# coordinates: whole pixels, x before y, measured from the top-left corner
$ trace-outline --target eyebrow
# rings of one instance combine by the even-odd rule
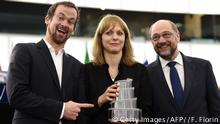
[[[60,12],[56,15],[61,15],[67,17],[63,12]],[[75,18],[73,17],[71,18],[67,18],[74,21],[75,21]]]
[[[152,35],[157,34],[168,33],[166,32],[173,33],[171,31],[164,31],[160,33],[157,33],[157,32]]]
[[[56,15],[61,15],[65,16],[65,14],[61,12],[60,12]]]

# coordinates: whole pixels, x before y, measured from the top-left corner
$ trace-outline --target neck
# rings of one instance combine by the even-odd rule
[[[118,74],[118,68],[121,60],[122,54],[122,52],[118,53],[120,54],[114,54],[104,53],[106,63],[107,63],[109,67],[108,70],[112,80],[114,81]]]
[[[57,44],[50,38],[46,36],[45,37],[46,42],[47,42],[52,46],[55,51],[55,54],[58,54],[59,50],[64,48],[64,44]]]
[[[179,52],[180,51],[176,50],[172,57],[169,59],[172,61],[178,56]]]
[[[118,53],[119,54],[115,54],[107,53],[105,52],[104,54],[106,63],[110,66],[108,67],[114,67],[118,68],[118,66],[120,63],[122,56],[122,52]]]

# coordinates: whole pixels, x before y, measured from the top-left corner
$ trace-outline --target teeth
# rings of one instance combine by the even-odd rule
[[[162,45],[159,47],[164,48],[168,47],[168,45]]]
[[[58,31],[64,34],[66,33],[64,30],[60,29],[58,29]]]

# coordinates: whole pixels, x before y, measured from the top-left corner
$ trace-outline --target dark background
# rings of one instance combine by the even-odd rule
[[[136,37],[137,36],[144,36],[148,39],[146,32],[150,25],[155,21],[159,19],[169,19],[180,25],[179,29],[182,33],[182,40],[188,40],[194,37],[184,34],[185,31],[184,26],[185,25],[184,18],[186,14],[181,14],[159,13],[142,12],[128,11],[104,10],[98,9],[84,8],[80,8],[81,12],[80,21],[77,27],[76,32],[74,36],[87,37],[91,37],[93,36],[98,23],[102,16],[109,13],[118,15],[124,19],[127,23],[131,31],[132,36]],[[45,4],[38,4],[28,3],[14,2],[2,1],[0,4],[0,33],[14,33],[37,34],[44,34],[45,32],[44,15],[45,17],[49,5]],[[202,22],[202,38],[209,38],[219,40],[220,36],[219,32],[220,32],[220,15],[203,15],[201,20]]]

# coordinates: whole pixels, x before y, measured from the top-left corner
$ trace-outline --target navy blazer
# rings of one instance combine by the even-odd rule
[[[184,123],[207,123],[204,119],[208,119],[212,118],[215,123],[217,119],[220,124],[220,98],[218,89],[216,81],[210,62],[202,59],[189,57],[185,56],[181,53],[183,57],[183,62],[185,79],[184,98],[184,107],[181,109],[175,106],[174,99],[167,84],[159,59],[147,66],[148,78],[148,84],[151,85],[146,85],[141,88],[144,93],[144,89],[150,90],[150,93],[146,94],[143,93],[144,97],[144,101],[145,111],[148,116],[149,117],[159,118],[163,119],[159,122],[163,122],[165,121],[171,123],[175,121],[169,120],[175,117],[186,117],[187,122]],[[182,123],[186,120],[177,120],[176,122]]]
[[[13,120],[13,124],[52,124],[50,123],[58,124],[64,102],[71,100],[76,101],[80,101],[80,82],[82,74],[82,69],[83,65],[77,60],[73,57],[68,54],[64,53],[63,56],[63,63],[62,84],[62,88],[60,86],[55,66],[51,55],[48,48],[42,39],[39,43],[31,43],[17,44],[14,48],[12,52],[9,67],[8,73],[7,88],[7,92],[9,99],[10,105],[15,108],[15,111]],[[69,123],[74,124],[75,121],[68,121],[63,119],[61,124],[67,124]]]

